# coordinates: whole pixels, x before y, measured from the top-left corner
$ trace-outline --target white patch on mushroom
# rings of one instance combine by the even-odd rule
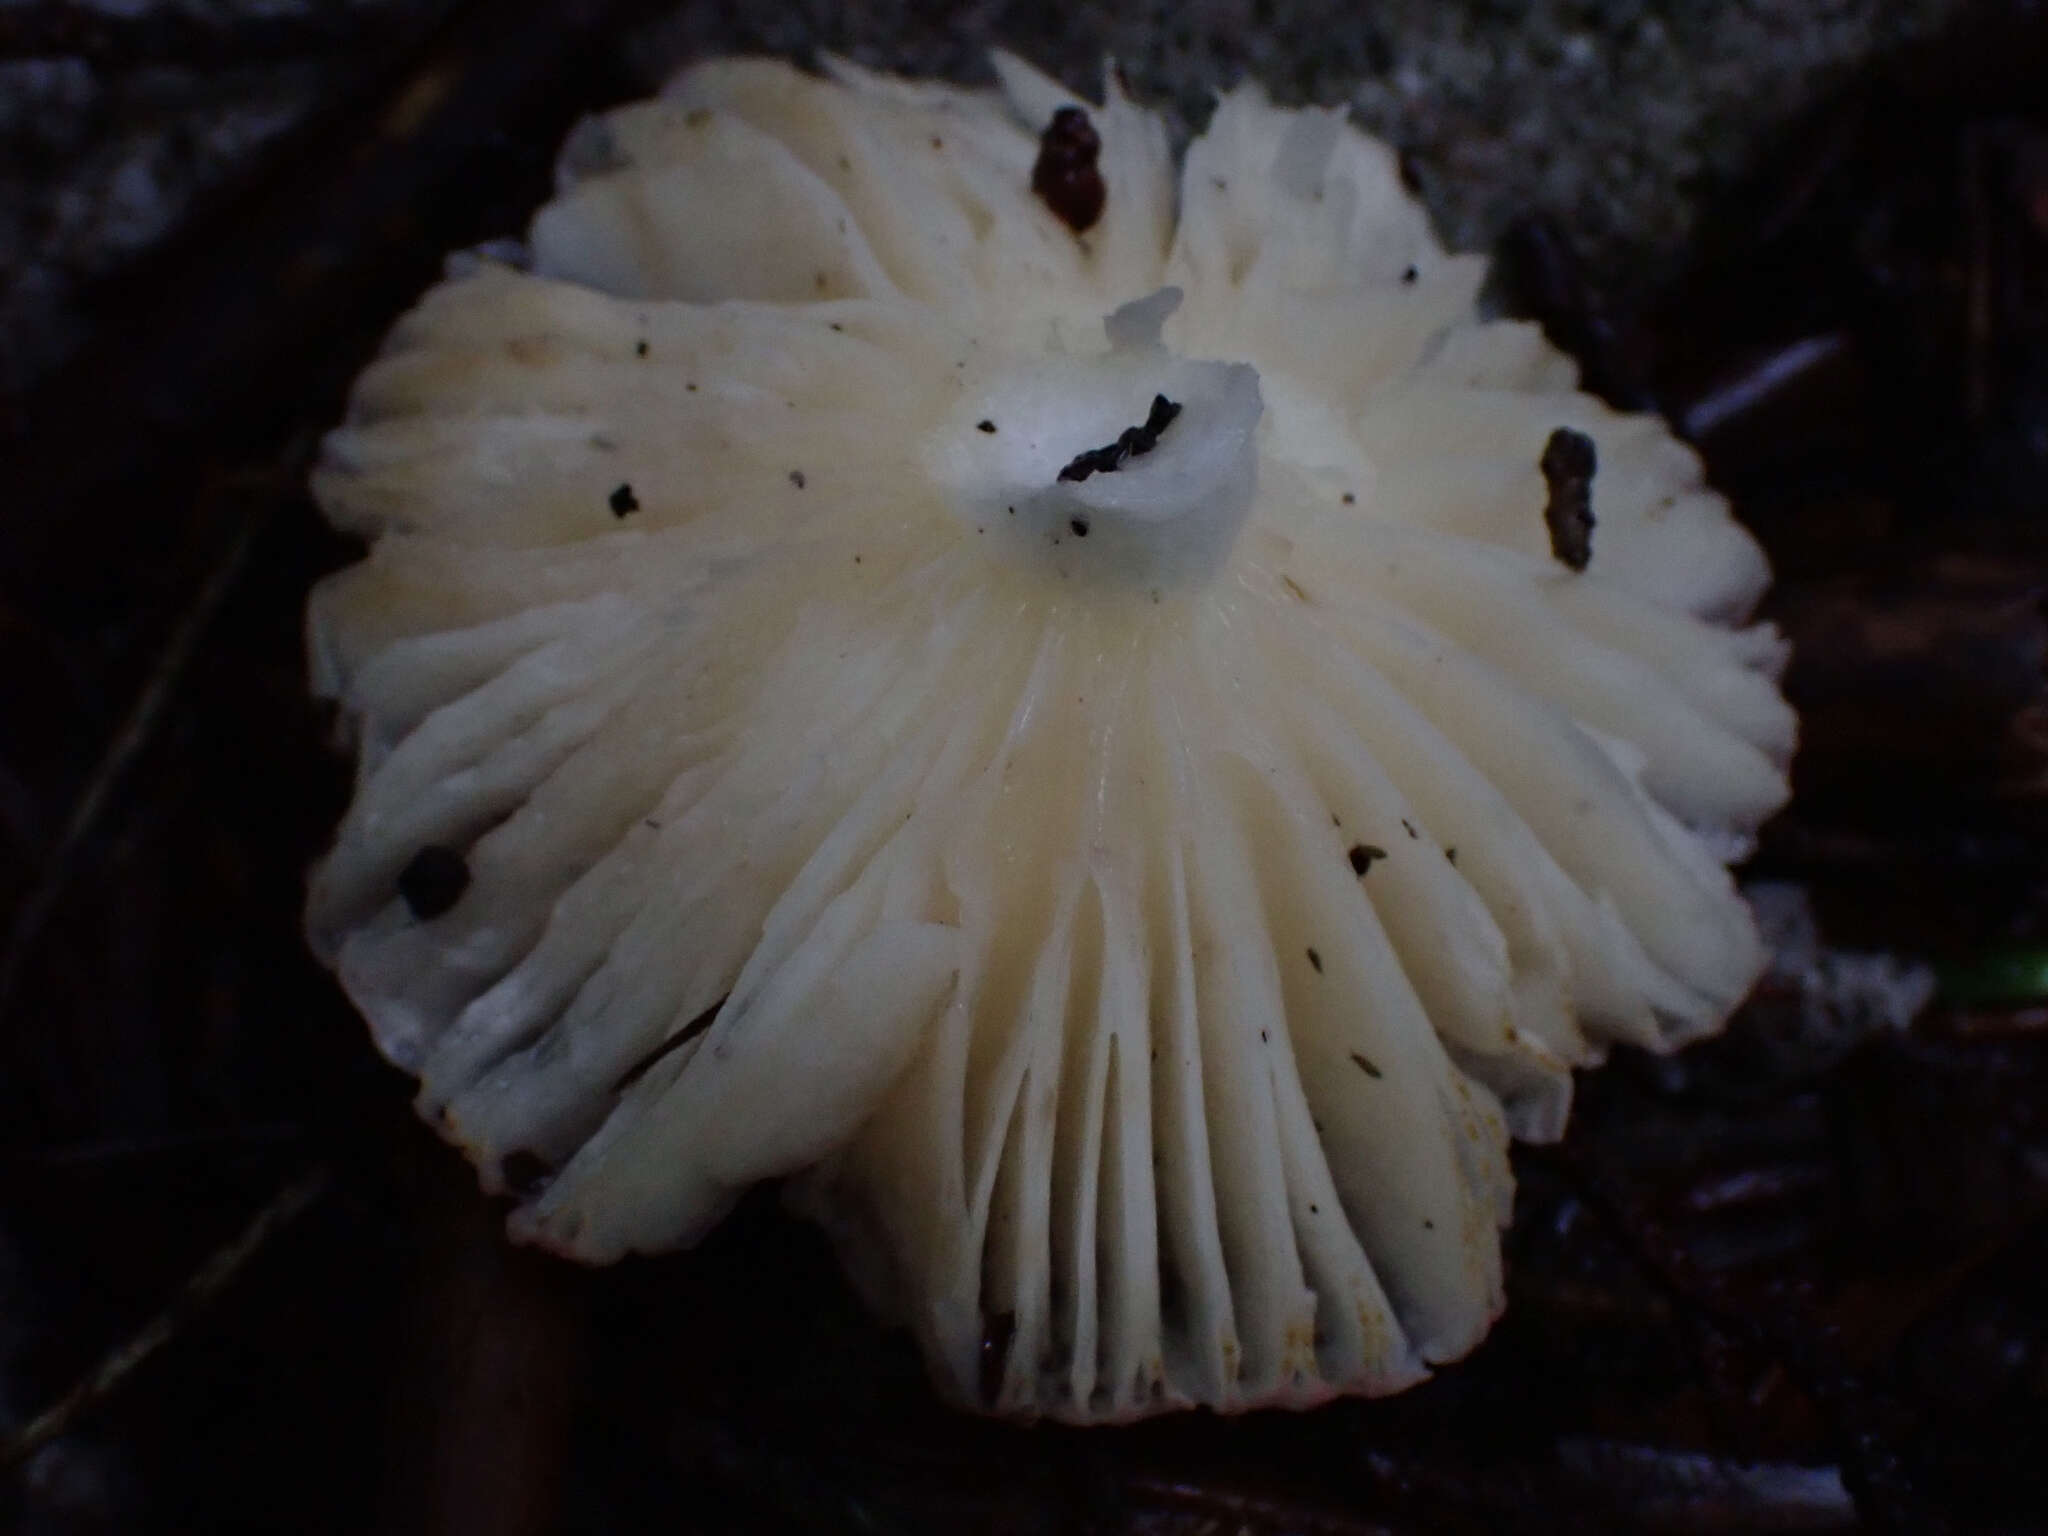
[[[1254,434],[1262,413],[1258,375],[1247,365],[1177,359],[1156,348],[1019,358],[1005,353],[975,362],[960,376],[961,396],[927,439],[919,468],[958,519],[987,533],[1009,557],[1031,564],[1035,576],[1152,589],[1177,588],[1212,575],[1228,554],[1252,503],[1258,473]],[[1156,442],[1110,471],[1073,476],[1075,462],[1144,423],[1162,397],[1176,410]],[[998,426],[993,434],[979,429],[983,420]]]
[[[1032,193],[1039,131],[1074,95],[1006,57],[993,93],[893,80],[836,61],[828,81],[768,61],[711,62],[575,134],[528,240],[532,270],[466,263],[399,324],[329,442],[314,486],[330,519],[373,540],[369,559],[321,585],[308,615],[315,688],[340,702],[360,757],[357,796],[311,886],[308,931],[431,1116],[500,1189],[514,1155],[551,1169],[513,1214],[518,1234],[592,1261],[695,1241],[747,1185],[776,1176],[837,1237],[862,1288],[916,1332],[942,1388],[963,1404],[1088,1422],[1199,1403],[1226,1410],[1398,1390],[1476,1345],[1502,1304],[1499,1234],[1512,1202],[1506,1138],[1562,1132],[1572,1076],[1619,1040],[1665,1050],[1717,1028],[1764,963],[1752,922],[1718,861],[1782,801],[1796,724],[1773,684],[1783,642],[1743,622],[1769,571],[1662,424],[1602,407],[1532,327],[1476,318],[1482,263],[1442,252],[1384,150],[1330,113],[1286,113],[1249,87],[1228,95],[1175,178],[1161,124],[1115,93],[1091,113],[1107,201],[1080,237]],[[1598,534],[1582,574],[1551,558],[1539,455],[1560,427],[1595,440]],[[425,847],[467,876],[422,913],[397,888]]]

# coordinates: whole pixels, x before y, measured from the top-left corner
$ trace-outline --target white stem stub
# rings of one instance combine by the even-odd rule
[[[1004,356],[979,371],[929,441],[926,464],[957,514],[988,540],[994,557],[1028,562],[1070,581],[1161,589],[1203,579],[1224,561],[1252,504],[1257,478],[1256,430],[1263,410],[1257,371],[1248,364],[1175,359],[1153,341],[1096,355]],[[1155,310],[1144,318],[1153,338],[1164,315]]]

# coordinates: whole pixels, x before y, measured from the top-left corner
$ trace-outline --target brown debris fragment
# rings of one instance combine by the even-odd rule
[[[1124,430],[1116,441],[1103,447],[1082,452],[1061,469],[1057,478],[1063,482],[1083,482],[1093,474],[1117,472],[1131,458],[1147,454],[1155,448],[1161,435],[1181,413],[1182,405],[1156,393],[1145,423]]]
[[[1101,145],[1099,137],[1086,112],[1076,105],[1059,108],[1041,135],[1040,149],[1032,174],[1032,191],[1076,234],[1084,233],[1100,219],[1106,198],[1106,187],[1097,163]]]
[[[421,920],[432,920],[452,909],[466,890],[471,878],[465,859],[458,851],[443,845],[431,844],[421,848],[398,876],[398,891],[413,916]]]
[[[1591,488],[1598,461],[1593,440],[1585,434],[1569,428],[1557,428],[1551,435],[1538,463],[1549,491],[1543,514],[1554,557],[1573,571],[1585,571],[1591,559],[1591,535],[1596,522],[1591,507]]]

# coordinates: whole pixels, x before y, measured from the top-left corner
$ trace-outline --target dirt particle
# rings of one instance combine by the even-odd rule
[[[1062,482],[1082,482],[1095,473],[1111,473],[1121,470],[1129,459],[1147,454],[1155,448],[1164,432],[1181,413],[1182,407],[1162,394],[1156,394],[1145,423],[1125,429],[1114,443],[1080,453],[1058,472],[1057,479]]]
[[[1031,182],[1033,192],[1077,236],[1092,227],[1100,219],[1106,199],[1106,186],[1098,164],[1101,141],[1086,111],[1075,105],[1059,107],[1042,133]]]
[[[455,906],[472,880],[465,858],[452,847],[430,843],[420,849],[399,874],[397,882],[398,892],[414,918],[429,921],[444,914]]]
[[[1375,861],[1386,857],[1386,852],[1381,848],[1361,843],[1352,845],[1347,855],[1351,868],[1355,875],[1363,877]]]
[[[630,484],[621,482],[610,494],[608,498],[609,507],[614,516],[621,519],[639,510],[641,505]]]
[[[1575,572],[1585,570],[1591,560],[1592,534],[1596,521],[1591,506],[1591,489],[1598,462],[1594,441],[1585,434],[1562,426],[1551,433],[1538,463],[1546,483],[1547,497],[1543,515],[1554,558]]]

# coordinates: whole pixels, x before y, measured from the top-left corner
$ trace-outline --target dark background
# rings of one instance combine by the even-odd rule
[[[796,5],[749,17],[635,1],[88,6],[0,2],[0,1528],[40,1531],[1431,1532],[2048,1531],[2048,950],[2043,934],[2048,456],[2048,20],[2038,4],[1211,4],[1143,9]],[[760,1193],[696,1253],[588,1272],[508,1249],[464,1165],[427,1131],[298,936],[301,877],[342,806],[347,778],[303,689],[298,623],[307,584],[354,553],[321,527],[301,488],[306,462],[380,333],[458,246],[515,232],[546,193],[552,148],[580,113],[644,92],[671,65],[707,49],[839,47],[871,62],[978,79],[991,37],[1084,84],[1106,49],[1185,132],[1211,87],[1253,70],[1287,100],[1345,101],[1396,143],[1450,236],[1497,253],[1496,302],[1540,319],[1610,400],[1670,413],[1772,552],[1806,733],[1792,808],[1769,828],[1750,874],[1804,886],[1831,945],[1934,964],[1942,992],[1910,1033],[1878,1027],[1777,976],[1719,1041],[1671,1062],[1625,1056],[1586,1080],[1566,1144],[1520,1151],[1508,1316],[1472,1360],[1399,1399],[1229,1422],[1203,1415],[1091,1433],[985,1424],[936,1407],[908,1341],[874,1327],[848,1297],[822,1240]],[[161,1346],[110,1381],[93,1372],[138,1334]]]

